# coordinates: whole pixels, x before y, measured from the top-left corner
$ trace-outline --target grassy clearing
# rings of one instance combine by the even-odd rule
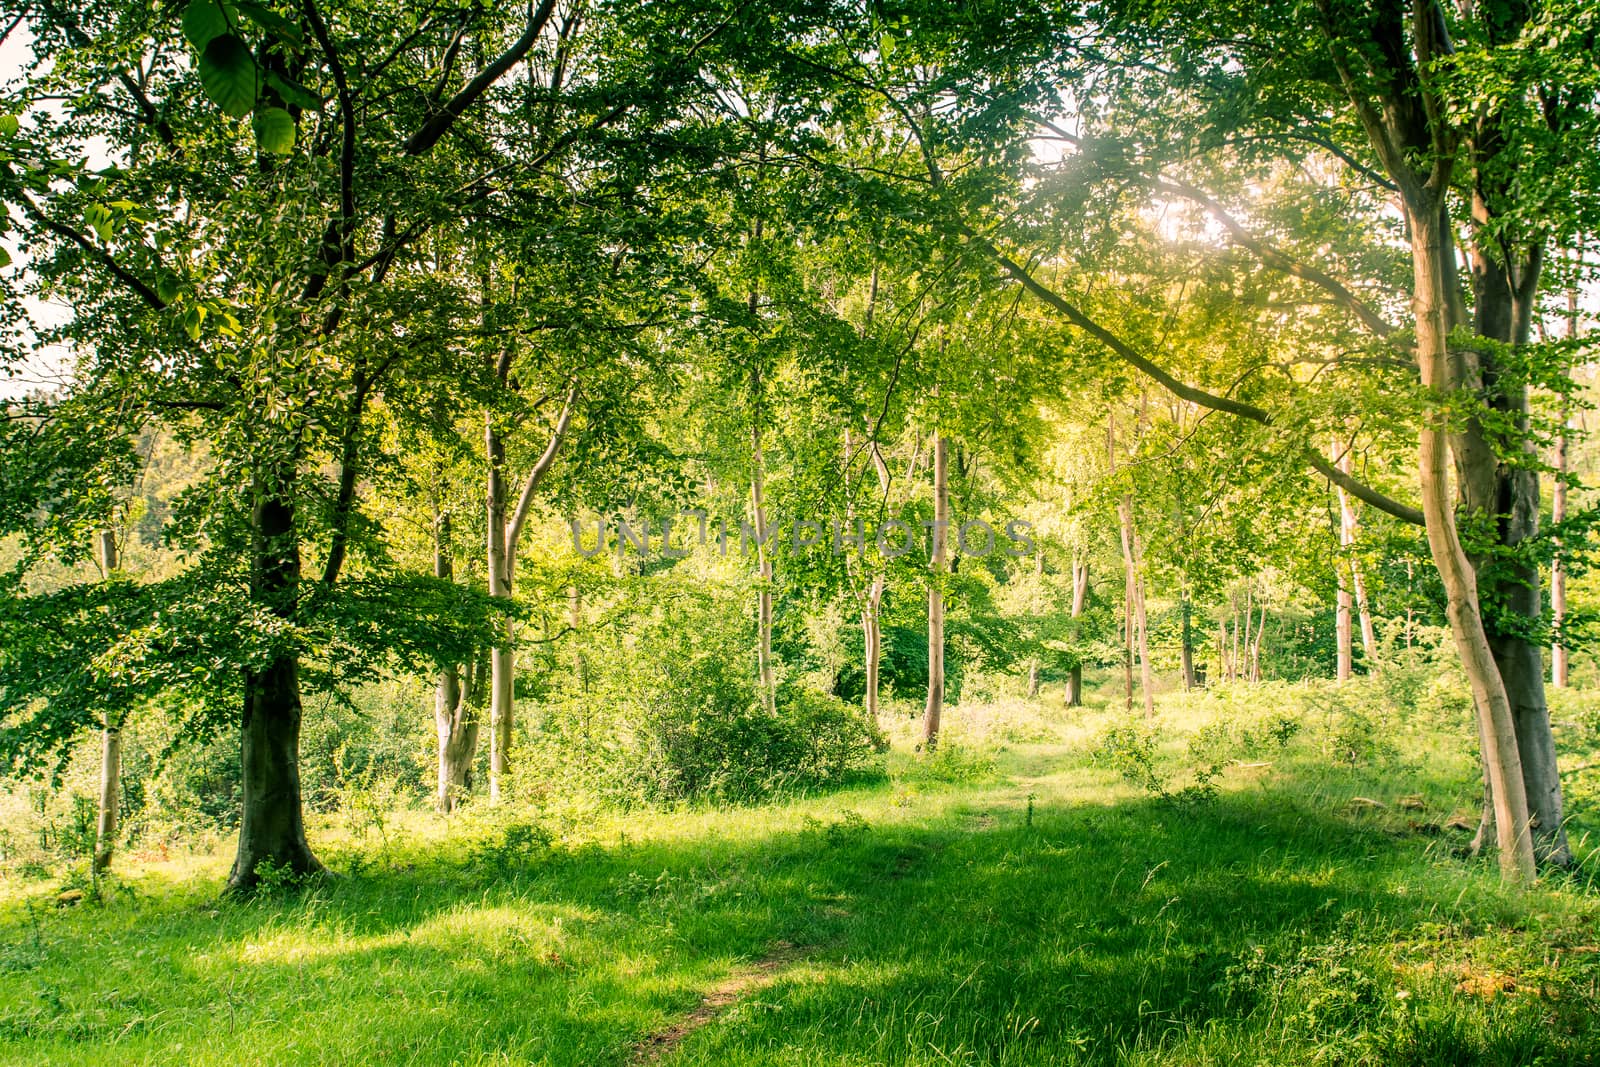
[[[481,813],[450,820],[399,812],[362,840],[324,825],[315,840],[342,877],[246,903],[216,899],[227,857],[208,854],[134,865],[103,903],[56,908],[56,884],[12,881],[0,893],[0,1063],[255,1063],[624,1064],[699,1010],[705,995],[778,953],[786,962],[670,1044],[658,1062],[675,1064],[1468,1063],[1600,1063],[1600,897],[1590,872],[1552,880],[1529,893],[1501,889],[1489,864],[1457,855],[1468,833],[1443,825],[1471,805],[1470,759],[1429,722],[1385,727],[1367,758],[1327,761],[1360,725],[1312,723],[1272,751],[1229,761],[1212,799],[1169,803],[1129,785],[1096,749],[1111,712],[1071,712],[1015,700],[957,712],[944,754],[931,762],[909,753],[910,715],[899,722],[887,781],[761,807],[624,814],[589,807]],[[1161,772],[1185,781],[1200,725],[1271,723],[1273,695],[1266,691],[1245,722],[1225,697],[1170,699],[1155,742]]]

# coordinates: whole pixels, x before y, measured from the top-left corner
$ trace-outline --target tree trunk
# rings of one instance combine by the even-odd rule
[[[497,625],[497,639],[490,652],[490,747],[489,794],[491,803],[498,802],[505,786],[513,729],[514,701],[514,628],[508,613]],[[513,594],[506,534],[505,446],[490,414],[486,415],[485,443],[487,464],[486,505],[487,544],[486,553],[489,592],[492,597],[509,602]]]
[[[1125,573],[1125,696],[1128,711],[1132,711],[1132,662],[1136,650],[1146,718],[1154,718],[1153,674],[1149,657],[1143,586],[1139,573],[1140,554],[1137,533],[1133,520],[1131,495],[1125,493],[1119,501],[1118,509]]]
[[[305,838],[298,760],[298,749],[302,712],[297,653],[283,653],[260,670],[246,669],[243,680],[244,699],[242,733],[242,815],[236,859],[228,882],[230,890],[248,892],[260,882],[263,866],[298,877],[322,870]],[[275,481],[255,487],[252,598],[281,619],[291,619],[296,607],[300,569],[299,539],[293,503],[286,499],[285,487]]]
[[[475,663],[468,666],[468,677],[464,685],[459,666],[451,664],[441,670],[435,693],[435,715],[437,744],[437,774],[436,807],[443,813],[452,812],[470,791],[472,765],[475,757],[478,732],[477,697],[472,675],[483,668]],[[436,511],[434,527],[434,569],[436,577],[447,580],[453,579],[453,557],[451,551],[451,524],[448,512]]]
[[[1342,563],[1335,562],[1337,583],[1335,624],[1336,636],[1336,680],[1340,683],[1348,681],[1352,675],[1353,645],[1352,616],[1353,599]]]
[[[772,658],[773,601],[772,588],[774,573],[771,555],[765,536],[767,521],[764,493],[764,464],[759,412],[752,425],[753,468],[751,482],[753,519],[756,531],[759,582],[758,599],[758,675],[763,706],[769,714],[775,714],[775,682]]]
[[[1359,519],[1352,500],[1342,487],[1336,487],[1340,510],[1340,543],[1344,553],[1344,572],[1348,577],[1360,633],[1365,669],[1370,673],[1375,667],[1377,655],[1375,631],[1359,560],[1355,557],[1354,552],[1359,526]],[[1348,474],[1353,470],[1351,452],[1348,448],[1333,457],[1338,470]]]
[[[1192,621],[1192,606],[1186,591],[1182,595],[1180,604],[1181,616],[1181,663],[1183,683],[1185,691],[1190,691],[1197,687],[1197,678],[1195,669]]]
[[[1458,538],[1450,482],[1450,450],[1448,413],[1438,407],[1427,415],[1420,437],[1419,458],[1422,501],[1430,550],[1447,594],[1447,614],[1480,719],[1480,735],[1494,801],[1494,814],[1502,875],[1512,881],[1532,880],[1536,871],[1527,791],[1524,781],[1515,713],[1481,617],[1475,572]],[[1448,266],[1441,262],[1448,234],[1443,210],[1438,204],[1407,205],[1411,228],[1417,355],[1425,388],[1444,396],[1460,384],[1453,372],[1446,325]],[[1542,685],[1542,669],[1535,674]]]
[[[1238,599],[1236,593],[1232,600],[1231,646],[1229,654],[1229,669],[1228,674],[1230,682],[1239,680],[1241,659],[1240,652],[1240,628]]]
[[[1562,555],[1563,545],[1557,540],[1551,567],[1551,608],[1555,634],[1551,650],[1551,685],[1556,688],[1566,688],[1569,681],[1569,658],[1562,631],[1567,610],[1566,568]],[[1557,526],[1565,520],[1567,511],[1568,433],[1570,423],[1563,403],[1563,425],[1556,442],[1555,469],[1555,483],[1553,487],[1552,520]]]
[[[1551,685],[1557,688],[1567,688],[1569,677],[1569,655],[1561,629],[1567,614],[1567,570],[1562,554],[1563,546],[1558,538],[1555,544],[1555,553],[1551,567],[1551,607],[1555,634],[1551,651]],[[1569,399],[1563,398],[1561,406],[1562,425],[1556,439],[1552,512],[1553,523],[1558,526],[1567,519],[1568,488],[1566,482],[1569,470],[1569,431],[1572,427]],[[1573,341],[1577,337],[1578,295],[1576,288],[1569,288],[1567,294],[1567,309],[1566,340]]]
[[[1256,628],[1254,638],[1250,650],[1250,663],[1251,681],[1258,684],[1262,681],[1261,658],[1260,652],[1267,616],[1267,605],[1263,603],[1260,609],[1260,618]]]
[[[1089,566],[1087,560],[1081,558],[1075,551],[1073,563],[1073,595],[1070,618],[1079,619],[1085,611],[1089,590]],[[1070,669],[1064,696],[1065,707],[1080,707],[1083,701],[1081,659],[1076,659]],[[1074,637],[1076,642],[1077,636],[1075,632]]]
[[[102,761],[98,805],[96,843],[92,870],[97,874],[110,870],[117,838],[120,797],[120,740],[121,718],[119,710],[108,706],[103,710]],[[114,531],[105,529],[98,532],[98,557],[103,576],[109,579],[120,567]]]
[[[865,643],[865,667],[866,679],[865,704],[868,717],[877,723],[880,712],[880,678],[881,644],[880,611],[885,582],[884,576],[880,574],[874,576],[867,603],[864,608],[862,620]]]
[[[945,693],[943,576],[946,570],[946,537],[948,521],[947,440],[942,433],[936,433],[934,445],[934,496],[935,512],[932,533],[931,573],[928,589],[928,687],[923,730],[925,751],[932,752],[937,745]]]
[[[1030,656],[1027,690],[1027,696],[1032,699],[1038,696],[1040,689],[1040,680],[1041,666],[1039,656]],[[1035,584],[1031,600],[1033,613],[1037,614],[1039,606],[1038,602],[1044,574],[1044,558],[1042,550],[1035,553]]]

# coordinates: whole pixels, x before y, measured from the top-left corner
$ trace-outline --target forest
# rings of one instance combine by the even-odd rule
[[[1584,0],[527,0],[0,0],[0,1064],[1373,1064],[1600,1064],[1600,452],[1591,435],[1600,393],[1600,8]]]

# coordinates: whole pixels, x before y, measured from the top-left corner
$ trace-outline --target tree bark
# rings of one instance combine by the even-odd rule
[[[934,501],[935,507],[928,593],[928,686],[923,729],[925,751],[932,752],[936,747],[940,730],[945,691],[943,578],[947,565],[946,537],[948,522],[947,441],[942,433],[936,433],[934,444]]]
[[[1335,486],[1340,508],[1340,542],[1344,557],[1344,573],[1348,578],[1359,628],[1365,669],[1370,673],[1376,665],[1377,649],[1373,619],[1368,602],[1360,564],[1354,553],[1359,527],[1359,518],[1352,499],[1342,487]],[[1347,448],[1333,456],[1335,466],[1347,475],[1353,472],[1351,449]]]
[[[514,626],[508,613],[497,625],[496,641],[490,651],[490,743],[489,798],[493,804],[500,800],[509,766],[509,755],[513,733],[514,697]],[[505,444],[495,426],[493,413],[485,415],[485,444],[487,465],[486,502],[487,545],[486,554],[489,591],[491,597],[510,601],[513,595],[506,532]]]
[[[441,669],[435,693],[435,721],[438,746],[436,804],[439,811],[449,814],[471,790],[471,770],[475,755],[479,728],[477,712],[479,680],[476,686],[474,675],[481,674],[482,666],[475,662],[467,666],[467,678],[463,681],[461,668],[453,663]],[[434,574],[444,580],[453,580],[453,558],[451,550],[451,523],[448,511],[437,509],[434,524]]]
[[[242,815],[237,854],[228,882],[230,890],[248,892],[258,885],[265,866],[297,877],[323,870],[306,842],[298,764],[298,747],[302,716],[297,653],[285,652],[260,669],[246,669],[243,680],[244,698],[241,751],[242,771]],[[295,509],[280,478],[266,477],[258,481],[255,491],[253,562],[251,586],[252,598],[283,619],[291,618],[296,608],[301,563]]]
[[[1476,574],[1459,539],[1450,484],[1450,447],[1448,414],[1438,407],[1427,416],[1420,434],[1419,457],[1422,501],[1430,550],[1447,594],[1447,614],[1480,719],[1480,735],[1490,782],[1502,874],[1509,880],[1526,881],[1534,878],[1535,864],[1528,795],[1524,782],[1516,718],[1480,614]],[[1446,225],[1442,205],[1430,198],[1421,204],[1407,202],[1411,230],[1417,354],[1424,386],[1442,397],[1458,386],[1448,343],[1446,282],[1448,269],[1441,261]]]
[[[1183,683],[1185,691],[1190,691],[1197,687],[1197,679],[1195,667],[1192,619],[1192,606],[1186,590],[1181,597],[1180,609],[1181,613],[1181,663]]]
[[[1075,552],[1073,563],[1073,594],[1070,617],[1076,620],[1084,614],[1089,590],[1089,563]],[[1075,660],[1070,669],[1063,701],[1066,707],[1080,707],[1083,701],[1082,672],[1081,660]]]
[[[1567,572],[1561,540],[1557,539],[1551,567],[1551,603],[1554,632],[1551,651],[1551,684],[1556,688],[1566,688],[1569,681],[1569,657],[1562,630],[1567,611]],[[1563,397],[1561,408],[1562,426],[1557,436],[1554,463],[1555,474],[1553,490],[1552,521],[1558,526],[1566,520],[1568,499],[1567,477],[1569,472],[1569,431],[1572,427],[1569,401]],[[1578,293],[1575,287],[1567,290],[1567,318],[1565,336],[1569,342],[1577,337]]]
[[[551,467],[566,437],[579,395],[576,381],[569,389],[547,445],[524,478],[515,507],[508,512],[505,442],[495,426],[493,412],[485,413],[485,447],[488,470],[486,487],[487,567],[490,596],[506,601],[508,609],[514,594],[516,555],[521,533],[541,481]],[[500,799],[510,767],[514,720],[515,628],[508,610],[500,625],[499,637],[491,650],[490,767],[489,791],[491,803]],[[503,386],[509,380],[510,362],[508,354],[499,363],[497,374]]]
[[[865,643],[865,667],[866,679],[865,706],[868,717],[876,723],[880,713],[880,679],[881,645],[880,611],[885,582],[884,576],[880,574],[874,576],[867,603],[862,612],[862,621]]]
[[[1337,582],[1335,622],[1336,640],[1336,679],[1340,684],[1348,681],[1352,675],[1353,647],[1352,616],[1353,600],[1343,564],[1336,561],[1335,568]]]
[[[97,874],[107,871],[111,865],[117,837],[120,796],[120,740],[121,716],[118,710],[108,706],[103,710],[102,756],[95,851],[92,870]],[[98,557],[103,576],[109,580],[120,566],[114,530],[105,529],[98,532]]]
[[[1569,681],[1569,657],[1562,630],[1567,611],[1566,568],[1562,555],[1563,546],[1558,539],[1551,567],[1551,599],[1552,617],[1555,634],[1551,650],[1551,685],[1556,688],[1567,688]],[[1553,489],[1552,520],[1557,526],[1565,520],[1567,511],[1568,437],[1570,422],[1563,403],[1563,425],[1556,442],[1555,469],[1555,482]]]
[[[762,703],[768,714],[775,714],[775,681],[772,657],[773,604],[772,585],[774,577],[773,563],[766,536],[767,524],[764,485],[764,463],[759,407],[752,424],[752,449],[753,461],[751,486],[753,521],[755,526],[759,581],[758,596],[758,678]],[[753,371],[753,383],[759,383]]]

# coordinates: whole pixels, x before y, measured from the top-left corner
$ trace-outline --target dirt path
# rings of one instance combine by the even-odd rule
[[[743,997],[771,985],[790,967],[805,956],[805,951],[786,942],[778,942],[768,954],[758,960],[739,966],[704,994],[700,1004],[686,1016],[670,1026],[651,1035],[635,1045],[629,1064],[654,1064],[667,1056],[689,1036],[724,1013]]]

